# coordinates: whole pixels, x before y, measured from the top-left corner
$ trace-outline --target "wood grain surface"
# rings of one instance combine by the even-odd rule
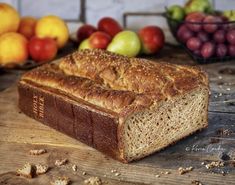
[[[139,161],[128,164],[124,164],[107,157],[94,149],[87,146],[36,121],[19,112],[17,105],[18,96],[15,82],[10,87],[0,93],[0,184],[16,185],[39,184],[48,184],[53,179],[59,176],[68,176],[71,180],[71,184],[83,184],[84,180],[92,176],[98,176],[102,180],[103,184],[115,184],[119,185],[138,184],[169,184],[173,185],[182,184],[192,184],[192,180],[199,180],[202,184],[209,185],[231,185],[235,184],[235,86],[235,62],[231,62],[203,65],[202,67],[208,72],[210,81],[211,93],[209,112],[209,127],[186,138],[160,152],[154,154]],[[46,174],[30,179],[16,176],[16,170],[24,165],[27,162],[35,164],[41,163],[49,165],[50,169]],[[161,56],[151,58],[155,60],[160,58],[169,62],[178,63],[187,63],[191,65],[196,65],[193,61],[180,50],[173,55],[171,50],[164,50]],[[225,166],[208,169],[202,163],[207,164],[211,162],[220,160],[222,153],[227,154],[229,159],[225,161]],[[49,151],[45,154],[36,156],[29,155],[29,150],[43,148]],[[178,171],[178,167],[191,167],[195,168],[190,172],[180,176]],[[67,158],[69,161],[66,165],[59,167],[55,166],[55,160]],[[19,71],[9,75],[14,76],[14,80],[6,78],[8,83],[2,85],[5,87],[18,78],[21,71]],[[79,169],[75,172],[71,169],[75,163]],[[116,170],[120,175],[116,176],[111,170]],[[165,172],[170,172],[170,174],[165,174]],[[160,178],[155,176],[160,174]],[[86,171],[86,175],[82,174]]]

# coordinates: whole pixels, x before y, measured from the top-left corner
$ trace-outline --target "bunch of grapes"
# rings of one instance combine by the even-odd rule
[[[222,16],[214,15],[207,15],[198,12],[194,12],[187,15],[183,24],[179,28],[177,32],[177,38],[192,52],[196,55],[205,59],[213,57],[217,57],[222,58],[226,56],[235,56],[235,24],[230,22]]]

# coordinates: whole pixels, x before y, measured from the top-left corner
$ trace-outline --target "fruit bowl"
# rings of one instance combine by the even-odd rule
[[[220,12],[216,12],[212,15],[207,15],[198,12],[194,12],[186,16],[185,20],[180,21],[173,19],[166,12],[165,14],[170,30],[172,34],[175,38],[183,47],[190,56],[196,61],[201,64],[220,62],[235,59],[235,21],[228,21],[225,17],[221,16]]]

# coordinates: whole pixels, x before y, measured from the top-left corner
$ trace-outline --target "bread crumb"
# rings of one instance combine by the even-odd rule
[[[100,178],[98,177],[91,177],[87,179],[83,182],[86,184],[91,185],[102,185],[102,182]]]
[[[193,167],[191,166],[186,168],[180,167],[178,170],[180,175],[182,175],[189,172],[193,170]]]
[[[115,173],[115,176],[120,176],[120,173]]]
[[[223,167],[224,166],[224,162],[220,161],[213,161],[210,163],[205,165],[206,168],[209,169],[216,167]]]
[[[55,163],[56,166],[60,166],[65,165],[68,161],[68,159],[65,159],[61,160],[56,160]]]
[[[82,175],[86,175],[86,172],[82,172]]]
[[[75,173],[77,170],[77,165],[73,165],[72,168],[72,169]]]
[[[166,175],[171,173],[172,172],[166,171],[165,173]]]
[[[28,178],[33,178],[33,165],[29,163],[26,163],[23,167],[17,170],[17,175],[22,176]]]
[[[158,178],[161,176],[157,174],[157,175],[154,176]]]
[[[31,155],[40,155],[46,153],[47,153],[46,149],[32,149],[34,150],[30,150],[29,153]]]
[[[52,180],[51,185],[67,185],[71,182],[70,181],[68,177],[60,177],[56,178],[53,182]]]
[[[36,174],[39,175],[44,174],[48,171],[49,167],[47,165],[37,164],[35,166]]]
[[[111,173],[116,173],[118,171],[114,169],[113,170],[112,168]]]
[[[191,180],[191,184],[198,185],[202,185],[202,183],[201,182],[197,180],[193,180],[192,182]]]

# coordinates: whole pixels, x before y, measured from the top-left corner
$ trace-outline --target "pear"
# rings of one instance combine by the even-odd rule
[[[88,49],[92,49],[91,45],[90,47],[89,39],[86,39],[82,41],[79,46],[78,50]]]
[[[140,52],[141,46],[141,42],[138,36],[135,32],[126,30],[127,31],[122,31],[115,35],[115,36],[107,48],[108,51],[112,52],[126,56],[131,57],[135,57]]]

